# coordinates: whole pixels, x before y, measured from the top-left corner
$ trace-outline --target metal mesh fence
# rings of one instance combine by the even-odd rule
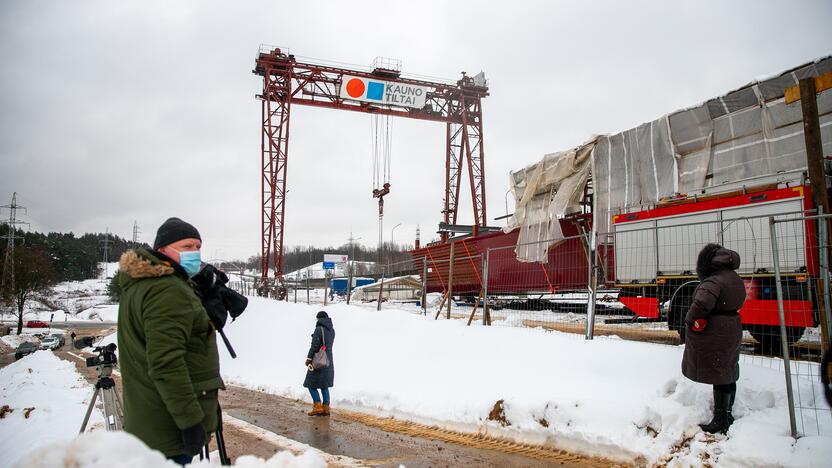
[[[461,239],[433,246],[408,260],[377,265],[365,265],[360,272],[350,266],[326,278],[309,268],[286,280],[289,301],[323,304],[330,302],[349,301],[378,309],[403,310],[436,319],[466,320],[468,324],[533,328],[584,335],[616,335],[624,339],[679,344],[688,332],[684,320],[700,281],[697,275],[697,256],[708,243],[715,243],[737,252],[741,259],[737,272],[743,280],[747,299],[740,310],[744,330],[740,358],[743,363],[782,370],[787,383],[795,436],[832,433],[832,412],[824,400],[819,361],[830,343],[829,216],[808,216],[802,211],[783,212],[782,208],[748,217],[742,208],[675,217],[616,222],[614,232],[578,235],[532,247],[547,251],[547,262],[518,262],[514,244],[493,246]],[[255,294],[257,285],[242,277],[236,288],[245,294]]]
[[[769,220],[771,257],[781,259],[775,266],[774,276],[780,280],[775,292],[779,313],[785,318],[785,325],[777,330],[791,345],[792,337],[800,335],[797,345],[782,346],[783,338],[776,340],[781,346],[781,351],[773,353],[780,358],[766,364],[784,370],[790,402],[790,416],[793,435],[818,435],[832,431],[832,411],[825,400],[823,388],[819,382],[822,370],[818,363],[830,346],[830,328],[829,223],[832,216],[822,216],[788,217]],[[808,327],[795,326],[788,316],[796,310],[804,316]],[[794,271],[788,261],[800,260],[805,264]]]
[[[556,331],[584,334],[586,329],[589,292],[591,283],[591,248],[588,235],[580,235],[566,238],[542,250],[547,252],[547,263],[516,261],[516,246],[512,245],[487,249],[486,254],[488,268],[486,276],[488,313],[493,325],[530,327]],[[537,244],[549,244],[545,241],[522,244],[519,248],[538,248]]]
[[[448,257],[442,261],[430,256],[423,257],[423,270],[426,274],[426,289],[425,314],[437,319],[467,319],[470,325],[474,319],[477,313],[483,313],[483,260],[481,255],[462,243],[455,243],[453,248],[449,248]]]
[[[384,304],[393,305],[397,308],[417,309],[421,306],[423,293],[423,281],[417,265],[412,259],[403,261],[388,263],[377,268],[378,274],[374,282],[355,288],[351,293],[350,299],[355,302],[362,303],[375,302],[377,310],[382,310]]]
[[[747,299],[741,311],[746,332],[743,342],[745,351],[779,356],[780,339],[773,258],[770,243],[769,216],[744,217],[740,210],[725,210],[718,213],[695,214],[678,218],[639,221],[616,226],[616,232],[599,236],[599,257],[612,253],[615,262],[606,261],[600,285],[615,286],[618,290],[617,302],[634,313],[633,323],[610,323],[606,320],[601,324],[641,329],[641,339],[646,332],[652,340],[671,343],[679,341],[686,331],[684,318],[693,300],[693,294],[699,283],[697,272],[697,256],[706,244],[715,243],[738,252],[741,260],[737,272],[743,277]],[[800,221],[783,222],[784,230],[794,235],[789,241],[794,252],[780,252],[778,259],[787,269],[780,283],[785,290],[797,292],[805,284],[807,263],[806,245],[799,242],[806,231]],[[790,344],[800,341],[806,328],[814,325],[810,308],[805,301],[789,303],[787,318]],[[781,219],[795,214],[783,213],[774,217]]]

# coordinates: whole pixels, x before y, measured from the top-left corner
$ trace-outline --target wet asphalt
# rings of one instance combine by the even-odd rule
[[[224,411],[232,416],[288,438],[307,444],[333,455],[342,455],[361,460],[367,465],[386,467],[454,467],[465,466],[488,467],[520,467],[583,466],[574,464],[563,464],[489,450],[475,448],[429,439],[393,433],[339,416],[336,409],[330,417],[309,417],[306,413],[312,408],[309,404],[235,386],[228,386],[227,390],[221,393],[221,403]]]

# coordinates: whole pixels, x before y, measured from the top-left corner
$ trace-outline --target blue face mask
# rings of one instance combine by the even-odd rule
[[[179,263],[187,273],[189,278],[194,276],[200,271],[201,263],[201,258],[200,251],[185,251],[183,252],[179,252],[180,259]]]

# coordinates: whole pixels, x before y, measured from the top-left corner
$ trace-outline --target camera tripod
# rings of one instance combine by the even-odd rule
[[[88,407],[81,427],[79,433],[84,433],[91,414],[97,400],[100,394],[103,404],[106,431],[118,431],[123,429],[123,406],[115,386],[115,382],[111,376],[114,364],[102,364],[97,367],[99,374],[98,379],[95,384],[95,390]]]

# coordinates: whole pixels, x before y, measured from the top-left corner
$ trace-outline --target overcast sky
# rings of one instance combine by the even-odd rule
[[[503,216],[509,171],[539,160],[543,154],[575,146],[593,134],[619,131],[721,94],[764,75],[770,75],[832,53],[832,2],[746,1],[581,2],[473,1],[282,2],[0,1],[0,205],[7,204],[15,190],[34,231],[112,232],[130,239],[134,220],[141,226],[140,239],[151,244],[157,227],[167,217],[178,216],[198,226],[204,240],[204,258],[243,258],[260,253],[260,103],[254,98],[263,85],[251,72],[260,43],[289,47],[295,55],[367,66],[377,56],[399,58],[405,72],[456,80],[463,71],[487,73],[491,95],[484,100],[484,131],[488,218]],[[372,146],[369,115],[296,106],[292,110],[285,239],[288,246],[344,244],[352,231],[366,245],[377,244],[377,202],[372,197]],[[399,119],[393,121],[392,192],[385,200],[385,239],[397,222],[396,242],[412,242],[418,224],[426,239],[433,237],[441,217],[444,176],[445,133],[443,124]],[[463,184],[459,223],[471,224],[470,194]]]

